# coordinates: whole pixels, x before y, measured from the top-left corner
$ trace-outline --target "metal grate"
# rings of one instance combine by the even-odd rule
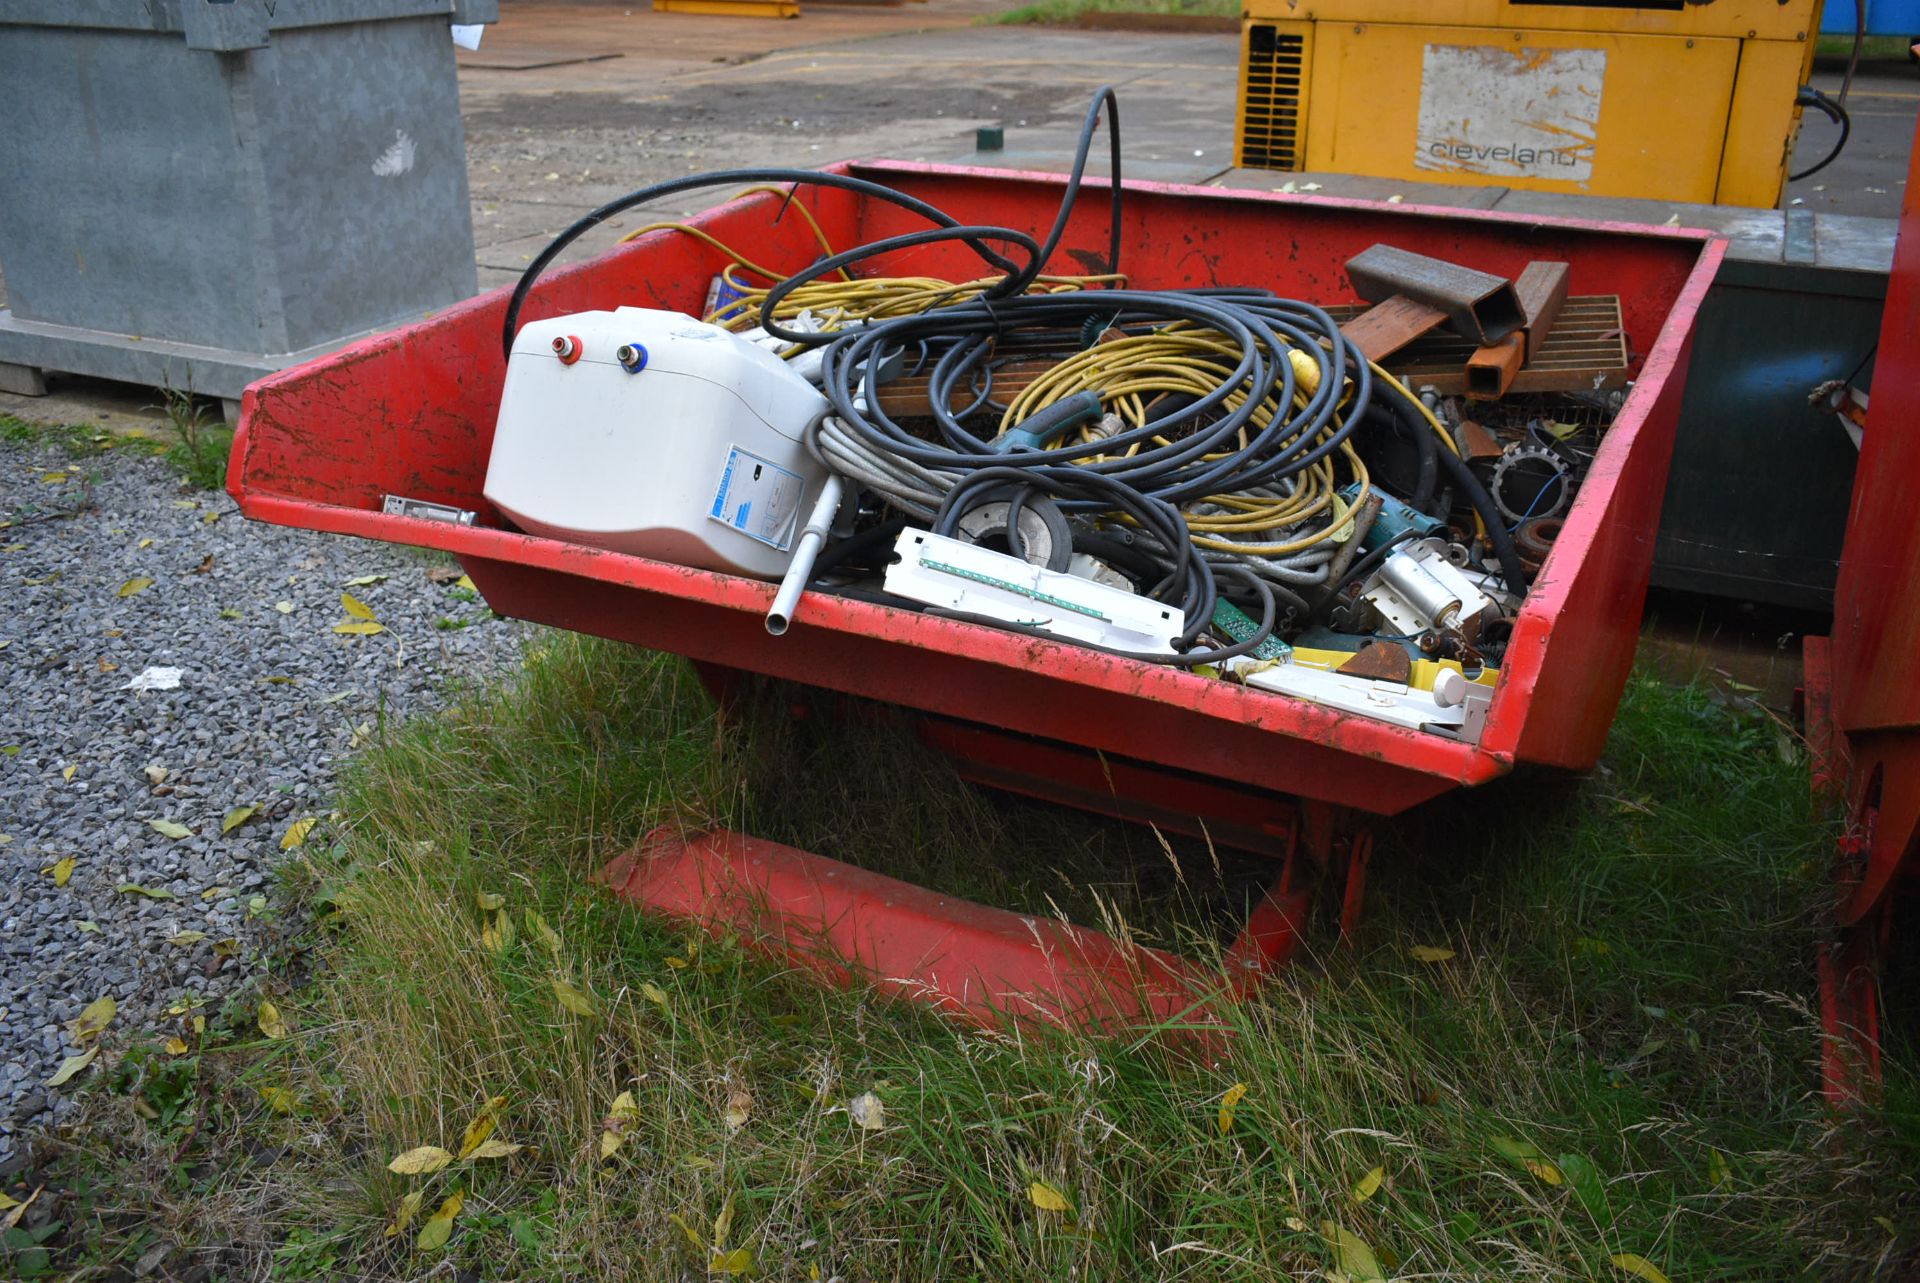
[[[1616,295],[1570,296],[1538,351],[1520,370],[1512,386],[1512,392],[1590,392],[1627,387],[1632,359],[1623,325],[1620,299]],[[1419,339],[1381,364],[1410,384],[1434,387],[1444,395],[1462,395],[1466,389],[1465,363],[1475,349],[1475,343],[1442,330]],[[1367,309],[1361,306],[1335,305],[1325,309],[1341,325]]]
[[[1306,38],[1301,34],[1258,24],[1248,27],[1243,93],[1240,164],[1247,167],[1292,170],[1301,169],[1300,135]]]

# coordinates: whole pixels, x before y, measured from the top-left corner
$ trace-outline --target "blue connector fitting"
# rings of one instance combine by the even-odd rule
[[[1104,411],[1099,394],[1085,390],[1067,397],[1025,419],[1017,426],[995,438],[988,447],[996,453],[1007,454],[1020,450],[1040,450],[1071,429],[1099,421]]]
[[[648,360],[648,351],[643,345],[635,343],[620,346],[615,353],[617,362],[630,373],[637,374],[646,367]]]
[[[1376,486],[1370,488],[1370,494],[1381,501],[1381,508],[1363,539],[1363,547],[1369,551],[1375,550],[1410,529],[1423,539],[1444,527],[1442,521],[1421,512]],[[1341,496],[1351,507],[1357,503],[1360,490],[1359,483],[1351,483],[1340,491]]]

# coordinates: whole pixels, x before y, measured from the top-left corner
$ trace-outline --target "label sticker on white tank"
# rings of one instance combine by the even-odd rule
[[[798,474],[735,446],[729,448],[709,515],[711,519],[783,552],[789,547],[796,533],[805,482]]]

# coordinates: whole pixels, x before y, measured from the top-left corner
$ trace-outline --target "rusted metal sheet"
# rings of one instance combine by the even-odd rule
[[[1355,292],[1367,302],[1382,303],[1398,295],[1445,313],[1447,326],[1457,334],[1483,346],[1522,328],[1525,321],[1512,283],[1506,278],[1386,244],[1377,244],[1347,261],[1346,270]]]
[[[1371,361],[1382,362],[1448,321],[1447,315],[1440,310],[1402,295],[1395,295],[1377,303],[1340,326],[1342,334]]]
[[[1565,262],[1530,262],[1515,280],[1515,291],[1523,314],[1528,359],[1532,358],[1537,342],[1552,330],[1568,298],[1570,279],[1570,265]]]
[[[1568,296],[1569,264],[1533,261],[1513,283],[1525,322],[1522,330],[1477,350],[1467,361],[1467,396],[1476,399],[1496,399],[1507,394],[1523,365],[1535,355],[1556,322]]]

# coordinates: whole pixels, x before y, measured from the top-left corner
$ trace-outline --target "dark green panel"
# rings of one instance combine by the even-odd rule
[[[1822,380],[1847,377],[1878,342],[1886,275],[1784,264],[1728,261],[1701,311],[1657,543],[1653,582],[1657,585],[1791,607],[1830,609],[1858,453],[1836,418],[1808,407],[1806,394]],[[1865,388],[1872,362],[1854,380]]]

